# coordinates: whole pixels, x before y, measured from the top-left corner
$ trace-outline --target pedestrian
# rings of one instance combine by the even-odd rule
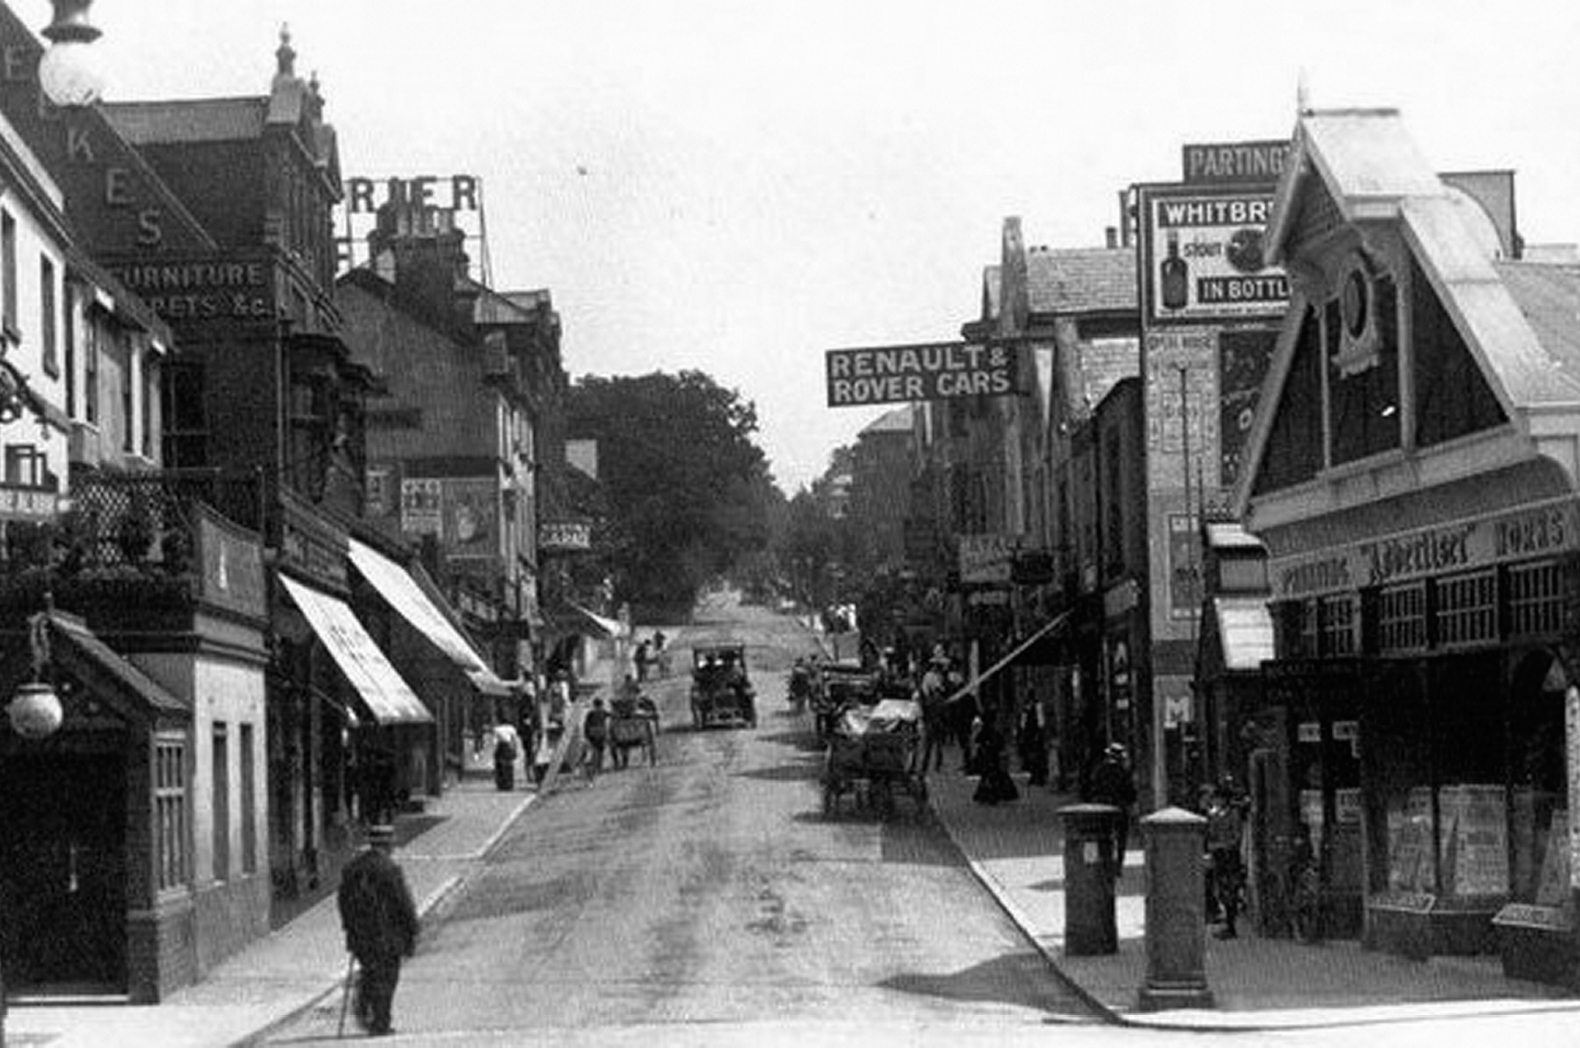
[[[981,775],[972,799],[976,802],[990,805],[1018,799],[1018,790],[1007,769],[1006,739],[998,726],[998,711],[990,703],[983,711],[977,739],[976,760]]]
[[[1116,880],[1121,876],[1128,843],[1129,827],[1137,793],[1132,774],[1126,762],[1127,752],[1122,743],[1112,742],[1106,748],[1102,759],[1093,772],[1089,800],[1115,807],[1118,811],[1115,821],[1111,850],[1111,877]]]
[[[506,715],[506,711],[502,707],[497,713],[497,719],[493,732],[493,758],[496,789],[500,791],[510,791],[514,789],[515,773],[515,762],[520,752],[521,742],[520,736],[515,726]]]
[[[1215,791],[1207,815],[1207,842],[1209,858],[1209,876],[1223,925],[1215,934],[1220,940],[1237,938],[1237,918],[1245,885],[1245,868],[1241,852],[1243,842],[1244,814],[1248,801],[1236,787],[1232,775],[1225,773]]]
[[[337,904],[348,948],[360,969],[355,992],[355,1017],[367,1032],[376,1036],[392,1034],[391,1007],[399,978],[402,959],[414,954],[419,928],[419,918],[403,872],[390,854],[393,847],[393,827],[382,823],[369,830],[369,846],[346,865],[337,894]]]
[[[942,769],[944,758],[944,744],[949,731],[948,693],[946,683],[947,658],[934,657],[923,674],[919,688],[923,726],[923,751],[921,763],[922,772]]]
[[[592,700],[591,707],[583,718],[583,735],[586,742],[587,751],[584,758],[589,782],[593,781],[601,770],[608,738],[609,713],[601,697],[597,697]]]
[[[1034,696],[1023,711],[1018,729],[1017,743],[1021,766],[1028,774],[1027,786],[1043,786],[1047,784],[1049,769],[1045,711],[1039,698]]]
[[[669,655],[666,648],[667,638],[663,630],[657,630],[652,637],[654,655],[657,665],[659,677],[664,678],[668,676],[669,668]]]
[[[643,640],[638,645],[635,651],[634,658],[637,680],[644,683],[647,679],[650,660],[650,644],[649,640]]]

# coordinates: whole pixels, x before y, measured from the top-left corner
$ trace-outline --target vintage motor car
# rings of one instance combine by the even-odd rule
[[[694,726],[700,729],[715,726],[756,726],[755,692],[749,678],[745,645],[736,643],[699,645],[693,647],[693,669],[690,699]]]

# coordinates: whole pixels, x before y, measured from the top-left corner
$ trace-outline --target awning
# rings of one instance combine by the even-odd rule
[[[341,671],[366,705],[373,719],[381,725],[431,722],[432,718],[425,706],[390,663],[344,601],[281,575],[280,580]]]
[[[350,542],[349,557],[358,571],[413,628],[425,636],[462,670],[482,693],[499,698],[511,695],[509,686],[494,673],[442,608],[443,597],[424,588],[411,572],[354,538]]]
[[[1255,671],[1260,669],[1262,662],[1275,658],[1273,621],[1265,599],[1217,597],[1213,601],[1213,609],[1217,620],[1224,668],[1233,671]]]
[[[555,622],[562,630],[600,637],[617,638],[625,635],[626,627],[622,622],[602,616],[573,603],[567,603],[555,611]]]
[[[1007,654],[950,695],[946,701],[950,703],[976,691],[982,683],[1016,660],[1024,651],[1065,624],[1073,614],[1073,608],[1056,616],[1020,642]]]

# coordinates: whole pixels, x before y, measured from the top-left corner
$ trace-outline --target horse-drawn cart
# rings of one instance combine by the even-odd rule
[[[919,766],[920,704],[910,700],[886,699],[869,708],[857,705],[846,708],[828,737],[828,749],[823,780],[823,809],[825,816],[837,813],[842,796],[853,795],[858,806],[870,806],[885,818],[893,813],[896,789],[908,793],[920,809],[927,801],[926,781]]]

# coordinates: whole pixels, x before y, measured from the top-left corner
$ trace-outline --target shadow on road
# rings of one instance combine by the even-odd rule
[[[1032,952],[1010,953],[949,974],[902,973],[878,983],[882,987],[905,993],[957,1001],[977,1001],[1007,1003],[1052,1012],[1067,1012],[1072,1002],[1056,981],[1050,978],[1047,963],[1040,955]]]

